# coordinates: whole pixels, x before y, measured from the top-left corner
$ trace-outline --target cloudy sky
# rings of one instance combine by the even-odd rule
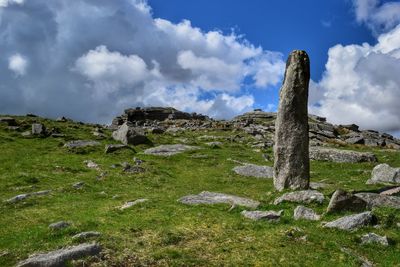
[[[228,118],[255,108],[275,111],[278,104],[278,94],[282,79],[286,58],[292,49],[304,49],[309,53],[311,60],[310,112],[327,117],[332,123],[356,123],[366,128],[390,132],[400,132],[400,1],[358,0],[295,1],[291,0],[254,1],[234,0],[111,0],[0,0],[0,114],[22,114],[30,112],[49,117],[66,116],[77,120],[108,123],[125,108],[140,106],[172,106],[181,110],[206,114],[216,118]]]

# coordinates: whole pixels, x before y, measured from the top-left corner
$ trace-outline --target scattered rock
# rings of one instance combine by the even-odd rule
[[[233,168],[233,170],[236,174],[244,176],[260,178],[272,178],[273,176],[273,168],[268,166],[262,166],[251,164],[246,164],[242,166],[237,166]]]
[[[128,145],[134,145],[143,144],[148,142],[148,140],[144,133],[143,129],[138,127],[132,127],[127,123],[122,124],[117,130],[112,133],[112,138],[113,136],[114,140],[121,141],[123,144]]]
[[[38,123],[34,123],[33,125],[32,123],[32,127],[31,134],[34,135],[42,135],[42,136],[46,135],[46,127],[42,124]]]
[[[99,169],[99,168],[98,164],[97,164],[91,160],[85,160],[84,162],[88,168],[95,169]]]
[[[187,151],[199,149],[198,147],[185,145],[181,144],[175,144],[171,145],[162,145],[155,147],[147,149],[144,152],[145,154],[163,156],[169,156],[173,155]]]
[[[45,191],[40,191],[31,193],[21,194],[11,198],[5,201],[7,203],[16,203],[26,199],[29,197],[34,196],[41,196],[49,194],[52,191],[48,190],[43,190]]]
[[[297,206],[294,211],[294,219],[297,220],[303,219],[306,220],[310,220],[315,221],[320,220],[321,216],[315,213],[315,212],[313,209],[302,206]]]
[[[380,244],[384,246],[388,246],[389,244],[388,240],[386,236],[380,236],[374,233],[367,233],[361,237],[361,244],[371,244],[375,243]]]
[[[336,228],[349,231],[357,229],[363,226],[371,225],[376,223],[376,218],[371,212],[367,211],[362,213],[342,217],[334,221],[326,223],[323,227],[330,228]]]
[[[81,181],[82,182],[80,182],[75,183],[71,186],[76,189],[81,189],[84,185],[85,183]]]
[[[259,220],[263,220],[267,221],[278,222],[279,221],[282,214],[283,214],[283,210],[277,211],[279,212],[273,211],[258,211],[260,210],[253,211],[249,211],[245,210],[240,213],[243,215],[243,216],[249,219],[258,221]]]
[[[105,152],[106,154],[114,152],[118,150],[120,150],[126,148],[130,148],[126,145],[122,144],[109,144],[105,146]]]
[[[27,259],[18,263],[16,267],[56,267],[65,266],[67,261],[74,260],[84,257],[98,255],[101,251],[100,245],[94,243],[92,244],[82,244],[57,250],[47,253],[32,255]]]
[[[137,204],[149,201],[148,199],[138,199],[134,201],[129,201],[127,202],[118,209],[123,210],[133,207],[132,206],[138,205]]]
[[[218,148],[222,146],[224,144],[221,142],[216,141],[212,142],[209,142],[205,143],[206,145],[211,147],[212,148]]]
[[[377,162],[377,158],[373,153],[365,152],[359,152],[347,150],[342,150],[330,148],[310,147],[310,159],[314,160],[323,161],[330,161],[340,163],[348,163],[371,162]]]
[[[400,209],[400,197],[384,195],[382,195],[374,193],[357,193],[356,196],[361,198],[362,199],[366,202],[367,202],[369,208],[378,207],[389,207],[397,209]]]
[[[136,166],[132,166],[126,162],[124,162],[123,164],[122,162],[123,170],[124,172],[133,173],[141,173],[145,172],[145,169],[137,165]]]
[[[53,223],[49,225],[49,228],[53,230],[59,230],[69,227],[71,224],[67,222],[63,221],[58,221],[60,222]]]
[[[283,202],[287,202],[306,203],[310,203],[314,202],[319,203],[321,204],[324,200],[324,195],[321,193],[315,190],[305,190],[301,191],[297,191],[286,193],[279,197],[274,201],[274,204],[277,205]]]
[[[65,144],[64,147],[71,148],[69,149],[76,148],[82,148],[87,147],[96,146],[100,145],[100,143],[96,141],[84,140],[74,140],[76,141],[71,141]]]
[[[327,209],[327,213],[331,213],[343,211],[353,211],[357,212],[364,211],[367,207],[367,203],[362,199],[352,194],[340,189],[339,189],[334,192],[334,193],[331,198]]]
[[[82,240],[90,238],[97,237],[101,236],[101,233],[99,232],[91,231],[87,231],[89,232],[84,232],[77,234],[72,237],[73,240]]]
[[[308,113],[308,90],[310,75],[310,68],[308,55],[305,51],[295,50],[290,55],[287,61],[284,81],[280,91],[280,98],[279,107],[275,123],[274,170],[274,185],[276,190],[281,191],[286,188],[295,189],[305,189],[309,188],[310,169],[309,162],[309,136]]]
[[[368,184],[387,183],[400,184],[400,168],[393,168],[391,167],[387,164],[380,164],[376,166],[375,166],[373,170],[372,169],[371,179],[368,180],[367,183]]]
[[[224,203],[226,204],[230,204],[233,206],[243,206],[249,208],[257,208],[261,204],[257,201],[250,199],[227,194],[204,191],[197,195],[190,195],[182,197],[178,201],[184,204],[193,205],[204,204],[208,204],[208,205]]]
[[[325,183],[319,182],[310,182],[309,186],[311,187],[309,188],[315,190],[327,188],[329,185]]]

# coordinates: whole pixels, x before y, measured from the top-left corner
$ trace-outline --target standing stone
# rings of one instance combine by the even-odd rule
[[[287,61],[284,81],[280,91],[280,100],[276,123],[274,154],[275,161],[274,166],[274,185],[276,189],[280,191],[286,188],[295,189],[307,189],[309,186],[310,168],[309,163],[308,109],[307,111],[308,101],[308,90],[310,75],[309,57],[305,51],[295,50],[290,55]]]

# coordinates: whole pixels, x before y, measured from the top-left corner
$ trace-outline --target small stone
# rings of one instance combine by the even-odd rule
[[[147,199],[138,199],[134,201],[129,201],[125,203],[125,204],[120,207],[120,210],[124,210],[132,207],[140,203],[146,202],[150,200]]]
[[[56,267],[65,266],[67,261],[74,260],[84,257],[98,255],[101,251],[100,245],[94,243],[92,244],[82,244],[57,250],[47,253],[40,254],[36,254],[31,256],[27,259],[18,263],[16,267]]]
[[[324,199],[324,195],[321,193],[315,190],[305,190],[301,191],[297,191],[286,193],[279,197],[274,201],[274,204],[277,205],[283,202],[289,202],[306,203],[310,203],[315,202],[320,204],[323,203]]]
[[[78,140],[74,140],[76,141],[71,141],[65,144],[64,147],[66,147],[70,149],[77,148],[82,148],[87,147],[96,146],[100,145],[100,143],[96,141]]]
[[[233,171],[239,175],[250,177],[261,178],[273,178],[273,168],[268,166],[262,166],[251,164],[246,164],[242,166],[237,166],[233,168]]]
[[[376,218],[372,213],[368,211],[363,213],[352,215],[342,217],[334,221],[326,223],[323,227],[330,228],[337,228],[342,230],[346,230],[348,231],[357,229],[363,226],[371,225],[376,223]]]
[[[28,137],[32,135],[31,132],[32,131],[24,131],[26,132],[22,132],[21,135],[24,137]]]
[[[81,189],[85,184],[85,183],[81,181],[82,182],[80,182],[75,183],[71,186],[76,189]]]
[[[388,240],[386,236],[380,236],[374,233],[367,233],[361,237],[361,244],[370,244],[375,243],[380,244],[384,246],[388,246],[389,244]]]
[[[71,238],[74,240],[81,240],[95,237],[99,237],[101,234],[100,232],[90,231],[86,231],[88,232],[83,232],[75,235]]]
[[[30,194],[20,194],[18,195],[13,197],[5,201],[8,203],[14,203],[24,200],[30,196]]]
[[[310,220],[315,221],[320,220],[321,216],[315,213],[315,212],[313,209],[302,206],[297,206],[294,211],[294,219],[297,220],[303,219],[306,220]]]
[[[128,148],[128,146],[123,144],[109,144],[105,146],[105,152],[106,154],[114,152],[118,150],[125,149],[123,148]]]
[[[99,169],[99,168],[98,164],[97,164],[91,160],[85,160],[84,162],[88,168],[95,169]]]
[[[60,222],[53,223],[49,225],[49,228],[53,230],[58,230],[66,228],[70,226],[71,224],[67,222],[63,221],[58,221]]]
[[[215,141],[213,142],[209,142],[205,143],[206,145],[211,147],[212,148],[219,148],[224,144],[221,142]]]
[[[339,189],[334,192],[334,193],[331,198],[327,209],[327,213],[331,213],[343,211],[354,211],[358,212],[363,211],[367,208],[367,203],[362,199],[352,194],[340,189]]]
[[[205,204],[209,205],[216,204],[229,204],[233,206],[242,206],[250,208],[257,208],[260,204],[260,202],[250,199],[227,194],[204,191],[197,195],[188,195],[181,198],[178,201],[184,204],[191,205]]]
[[[162,145],[152,148],[147,149],[143,152],[146,154],[151,155],[165,156],[169,156],[181,153],[187,151],[199,149],[198,147],[185,145],[181,144],[174,144],[172,145]]]
[[[262,220],[276,222],[278,222],[279,221],[282,214],[283,214],[283,210],[277,211],[279,212],[273,211],[262,211],[258,210],[254,211],[249,211],[245,210],[240,213],[243,215],[243,216],[252,220],[257,220],[255,221]]]
[[[309,186],[311,187],[309,188],[315,190],[327,188],[329,185],[325,183],[319,182],[310,182]]]

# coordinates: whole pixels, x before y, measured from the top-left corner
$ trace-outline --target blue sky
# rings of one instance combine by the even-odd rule
[[[282,81],[286,58],[293,49],[307,50],[311,60],[311,78],[309,92],[309,112],[326,117],[331,122],[337,124],[357,123],[362,128],[395,133],[400,131],[400,46],[400,2],[376,0],[326,0],[322,1],[272,0],[240,0],[76,0],[0,0],[0,74],[0,114],[34,113],[49,117],[65,116],[82,121],[108,123],[126,108],[140,106],[171,106],[184,111],[202,113],[212,117],[228,119],[255,108],[261,108],[267,111],[275,111],[278,104],[278,94]]]

